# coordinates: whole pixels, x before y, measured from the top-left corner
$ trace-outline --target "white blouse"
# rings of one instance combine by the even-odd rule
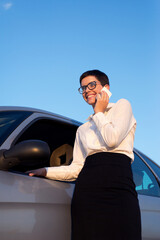
[[[133,115],[131,106],[129,102],[125,99],[121,99],[116,103],[109,103],[105,112],[104,113],[100,112],[90,116],[87,122],[80,126],[77,131],[76,136],[73,153],[73,159],[72,163],[68,166],[50,167],[46,168],[47,173],[46,177],[51,179],[58,180],[74,181],[78,176],[84,164],[86,157],[95,153],[100,152],[108,152],[121,153],[126,155],[132,159],[133,162],[134,158],[133,151],[134,136],[136,128],[136,121]]]

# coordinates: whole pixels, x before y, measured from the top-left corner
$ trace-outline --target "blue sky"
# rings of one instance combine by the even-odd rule
[[[159,65],[160,61],[160,0],[45,0],[0,0],[0,80],[1,86],[0,105],[5,106],[24,106],[42,109],[66,116],[82,122],[84,122],[92,112],[92,108],[85,103],[77,90],[79,86],[79,77],[84,71],[92,69],[98,69],[105,72],[108,76],[110,81],[112,96],[110,101],[115,102],[121,98],[126,98],[131,102],[134,114],[137,121],[137,127],[135,139],[135,147],[143,152],[159,164],[160,164],[159,138],[160,132],[160,69]]]

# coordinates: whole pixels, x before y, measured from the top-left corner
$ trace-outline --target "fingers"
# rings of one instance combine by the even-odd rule
[[[29,173],[28,175],[32,177],[33,175],[34,177],[35,173]]]
[[[98,94],[97,95],[97,100],[105,101],[109,100],[108,94],[105,92],[103,91]]]
[[[109,98],[106,92],[102,91],[101,93],[97,94],[97,101],[94,107],[94,112],[96,113],[101,112],[105,112],[107,106],[109,101]]]
[[[36,173],[38,172],[35,170],[29,170],[31,171],[26,171],[26,172],[29,176],[33,176],[38,175]]]

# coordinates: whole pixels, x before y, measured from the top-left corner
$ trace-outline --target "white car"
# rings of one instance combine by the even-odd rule
[[[30,177],[25,173],[27,170],[47,166],[58,166],[64,164],[69,164],[72,160],[72,153],[76,130],[80,123],[64,117],[40,110],[28,108],[12,107],[0,107],[0,201],[0,240],[26,240],[30,239],[41,240],[70,240],[71,231],[70,206],[75,182],[67,182],[55,181],[40,177]],[[132,165],[133,173],[140,204],[142,223],[142,232],[143,240],[156,240],[160,239],[160,167],[136,149],[134,148],[135,160]]]

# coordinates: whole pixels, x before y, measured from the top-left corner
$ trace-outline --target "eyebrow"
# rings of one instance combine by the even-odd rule
[[[91,83],[95,83],[93,82],[99,83],[96,81],[91,81],[91,82],[85,85],[81,85],[81,87],[89,85]]]

